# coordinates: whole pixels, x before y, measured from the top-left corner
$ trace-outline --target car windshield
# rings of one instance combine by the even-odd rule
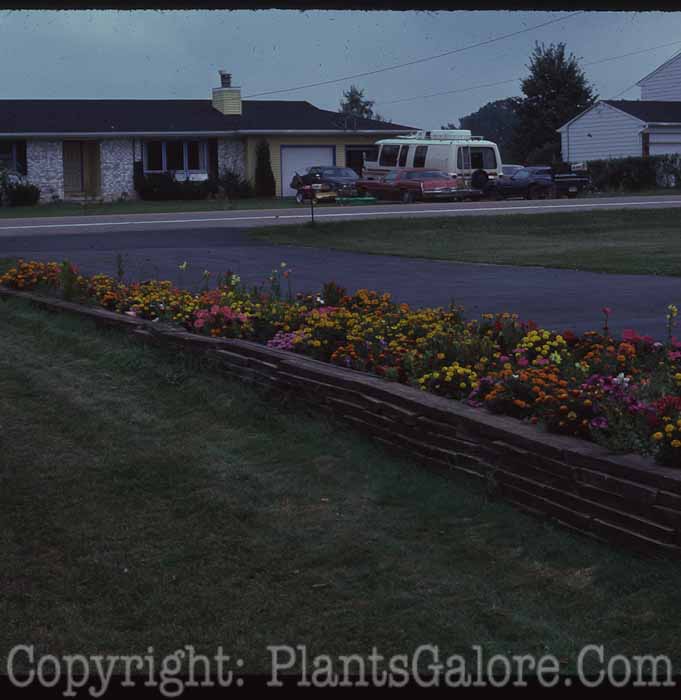
[[[323,177],[339,177],[357,179],[358,177],[355,171],[349,168],[337,167],[339,168],[327,168],[323,169],[321,173]]]
[[[425,179],[449,179],[449,177],[446,173],[439,171],[422,171],[418,172],[408,172],[405,177],[408,179],[418,180]]]
[[[512,175],[516,172],[521,169],[521,166],[509,165],[508,166],[504,166],[502,167],[502,171],[504,175]]]

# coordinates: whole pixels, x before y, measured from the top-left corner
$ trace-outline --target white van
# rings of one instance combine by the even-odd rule
[[[502,163],[497,144],[472,135],[471,130],[434,130],[416,132],[412,134],[375,142],[378,150],[375,161],[364,160],[362,175],[366,179],[379,179],[391,171],[406,168],[419,168],[444,171],[451,175],[463,178],[465,188],[482,189],[488,180],[494,180],[501,173]]]

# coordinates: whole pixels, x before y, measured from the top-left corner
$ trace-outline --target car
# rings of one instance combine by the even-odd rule
[[[482,191],[464,188],[463,178],[454,176],[444,171],[417,168],[391,171],[382,178],[374,179],[362,179],[357,182],[358,193],[372,195],[378,199],[399,200],[405,203],[409,203],[419,200],[434,200],[471,198],[476,199],[482,195]]]
[[[502,171],[500,175],[502,177],[509,177],[519,170],[526,166],[520,165],[512,164],[502,165]]]
[[[360,177],[351,168],[334,166],[311,166],[304,175],[295,174],[290,185],[293,189],[297,189],[296,200],[299,204],[313,197],[317,199],[334,199],[338,196],[353,196],[357,195],[356,184]]]
[[[502,199],[516,197],[520,197],[528,199],[549,198],[555,196],[555,187],[552,174],[533,170],[527,167],[521,167],[510,175],[505,174],[501,177],[489,182],[484,191],[486,196],[496,199]]]
[[[556,197],[566,196],[569,198],[576,198],[582,191],[590,189],[591,185],[591,181],[589,177],[580,175],[576,172],[556,173],[551,166],[528,166],[528,170],[538,174],[546,175],[550,175],[553,179]]]

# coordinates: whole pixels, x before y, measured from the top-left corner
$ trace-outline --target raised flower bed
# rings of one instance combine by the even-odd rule
[[[212,354],[231,373],[288,390],[335,413],[402,454],[408,453],[430,466],[485,482],[488,489],[535,513],[541,513],[596,537],[627,542],[645,551],[679,552],[681,539],[681,349],[672,336],[677,309],[668,307],[668,337],[661,342],[629,332],[615,340],[607,330],[608,309],[604,309],[604,330],[577,336],[546,331],[505,312],[467,321],[459,308],[413,309],[367,289],[348,295],[335,284],[326,285],[319,295],[292,295],[287,287],[288,269],[281,268],[260,288],[246,289],[235,275],[222,275],[213,288],[196,293],[178,289],[168,282],[125,284],[104,275],[82,276],[69,264],[20,262],[0,278],[4,289],[49,293],[33,299],[60,309],[106,309],[95,314],[100,321],[126,326],[145,339]]]

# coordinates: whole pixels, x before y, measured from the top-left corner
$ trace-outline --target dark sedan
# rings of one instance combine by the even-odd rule
[[[532,168],[522,167],[514,170],[509,176],[505,171],[502,176],[489,183],[485,190],[485,194],[493,198],[500,199],[518,197],[529,199],[550,198],[555,196],[555,186],[552,174],[533,170]]]
[[[350,168],[333,166],[315,166],[309,168],[304,175],[295,174],[291,182],[291,187],[297,190],[296,200],[301,203],[313,196],[317,199],[333,199],[337,196],[353,196],[357,193],[356,186],[359,177],[355,171]]]

